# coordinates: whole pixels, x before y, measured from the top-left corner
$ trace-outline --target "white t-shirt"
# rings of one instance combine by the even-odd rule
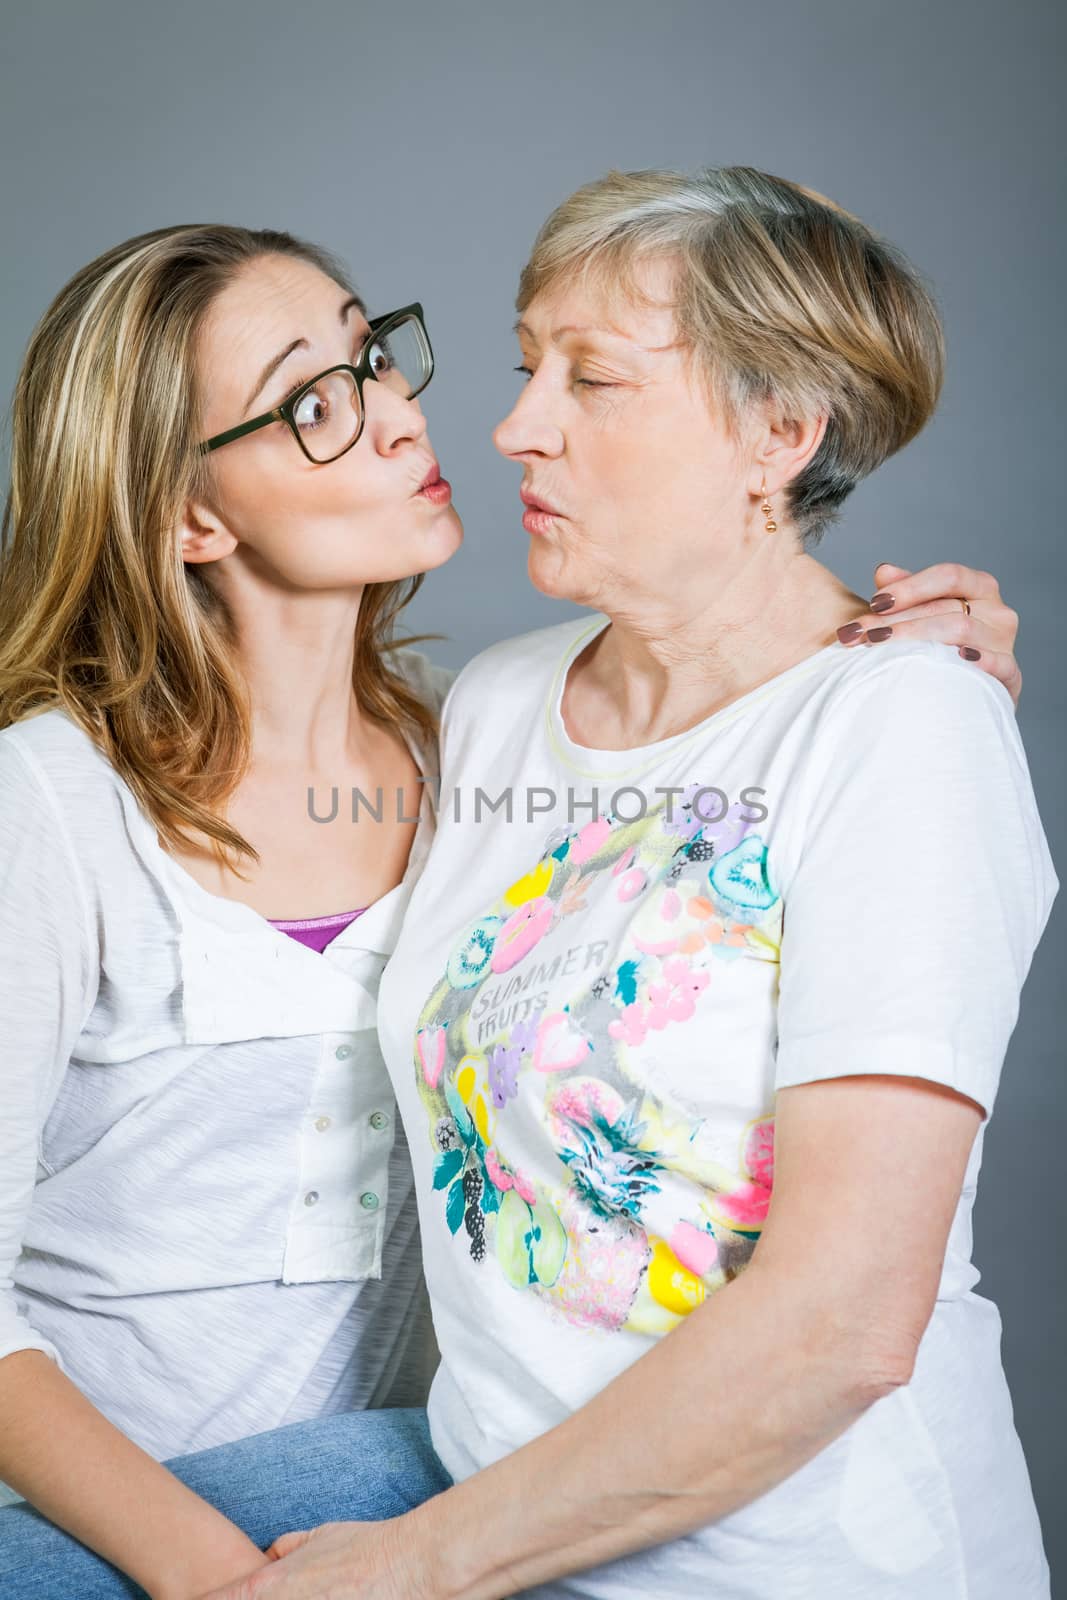
[[[0,1357],[27,1347],[48,1353],[112,1423],[159,1460],[339,1410],[424,1402],[436,1356],[422,1274],[410,1161],[377,1037],[377,984],[432,837],[434,788],[427,781],[405,878],[346,927],[320,954],[297,942],[246,904],[207,892],[160,844],[154,826],[110,762],[65,711],[55,707],[0,731]],[[439,708],[452,675],[408,648],[394,659],[425,702]],[[424,777],[436,775],[436,752],[410,746]],[[353,827],[345,796],[334,827]],[[20,1497],[0,1484],[0,1506]]]
[[[633,751],[590,750],[570,740],[558,712],[567,667],[607,620],[601,615],[534,632],[487,649],[462,672],[445,705],[438,832],[380,987],[380,1033],[414,1161],[427,1278],[442,1361],[429,1398],[434,1447],[460,1480],[566,1418],[746,1265],[757,1245],[772,1186],[776,1088],[855,1072],[917,1075],[949,1085],[991,1110],[1022,984],[1058,890],[1008,692],[941,643],[896,641],[859,651],[831,644],[679,735]],[[755,1501],[690,1536],[535,1591],[556,1596],[731,1600],[1047,1600],[1050,1580],[1000,1357],[997,1307],[974,1292],[970,1215],[982,1151],[982,1123],[948,1243],[937,1302],[910,1383],[877,1403],[813,1461]],[[745,1379],[713,1365],[681,1426],[714,1429],[716,1388]]]

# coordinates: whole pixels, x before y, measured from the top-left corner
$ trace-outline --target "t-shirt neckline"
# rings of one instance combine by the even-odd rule
[[[814,671],[829,654],[843,652],[846,648],[839,640],[835,640],[763,682],[679,733],[646,745],[619,750],[602,749],[577,743],[567,733],[562,716],[562,699],[570,668],[584,648],[610,626],[611,617],[599,616],[569,641],[557,665],[545,702],[545,723],[549,744],[562,764],[587,776],[633,776],[637,770],[650,770],[664,758],[742,715],[764,699],[770,698],[785,685]]]

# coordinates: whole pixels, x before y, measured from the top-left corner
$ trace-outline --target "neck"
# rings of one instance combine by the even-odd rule
[[[720,574],[650,595],[632,595],[601,605],[611,623],[574,665],[568,685],[594,712],[602,733],[590,742],[612,748],[635,747],[673,736],[836,640],[836,628],[867,604],[813,557],[767,538],[741,570],[725,578]],[[611,743],[604,745],[604,717],[611,723]]]
[[[257,767],[304,774],[310,782],[318,772],[335,775],[359,760],[369,725],[353,691],[354,637],[363,590],[331,594],[284,594],[264,587],[243,601],[231,594],[226,597],[234,616],[242,669],[247,683],[252,713],[253,761]]]

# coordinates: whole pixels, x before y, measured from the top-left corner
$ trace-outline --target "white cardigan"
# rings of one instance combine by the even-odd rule
[[[424,1288],[410,1162],[375,1030],[378,982],[435,830],[434,783],[424,783],[419,822],[404,878],[317,954],[276,928],[251,907],[207,891],[159,845],[157,831],[106,757],[64,711],[54,707],[0,731],[0,1357],[27,1347],[46,1352],[112,1422],[159,1460],[342,1408],[422,1403],[436,1357]],[[439,709],[454,675],[406,648],[392,658],[427,703]],[[411,745],[422,776],[436,778],[437,755]],[[0,1485],[0,1505],[20,1498]]]

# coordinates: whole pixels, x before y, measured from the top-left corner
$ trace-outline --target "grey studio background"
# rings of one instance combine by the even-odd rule
[[[1061,207],[1063,35],[1053,4],[764,0],[758,7],[684,0],[543,0],[539,5],[250,0],[168,5],[129,0],[6,1],[0,79],[5,246],[0,341],[5,409],[30,327],[75,269],[118,240],[164,224],[221,220],[285,227],[338,249],[374,311],[422,299],[439,366],[424,400],[433,443],[466,524],[466,547],[427,583],[408,615],[410,628],[448,634],[429,653],[457,667],[493,640],[573,614],[529,587],[517,496],[519,474],[493,451],[488,434],[518,391],[512,305],[518,270],[543,216],[576,185],[612,167],[752,163],[825,192],[901,245],[935,285],[950,346],[941,410],[919,439],[862,486],[818,552],[859,594],[873,594],[873,565],[885,558],[913,569],[950,556],[993,571],[1022,619],[1018,653],[1025,679],[1019,717],[1044,825],[1065,884],[1064,744],[1062,432],[1064,233]],[[1066,1191],[1060,1166],[1067,1090],[1062,1040],[1064,889],[1031,970],[987,1142],[975,1218],[975,1259],[1003,1320],[1003,1356],[1056,1583],[1067,1596],[1067,1530],[1063,1522]],[[887,861],[887,894],[904,892],[897,862]]]

